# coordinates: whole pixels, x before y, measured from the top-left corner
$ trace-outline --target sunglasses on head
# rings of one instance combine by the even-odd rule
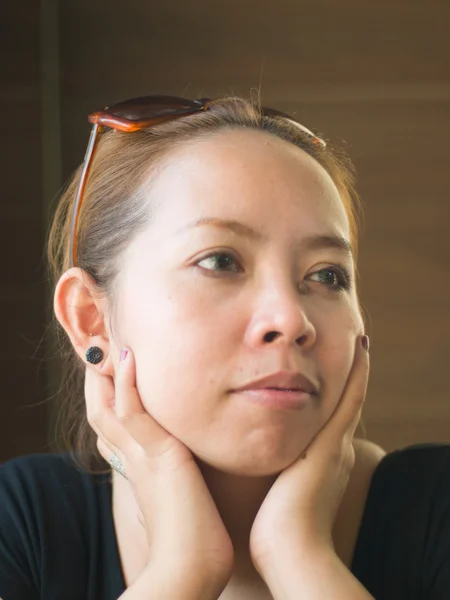
[[[122,132],[134,132],[154,126],[158,124],[211,109],[216,101],[209,99],[190,100],[173,96],[147,96],[124,101],[100,111],[92,113],[88,116],[88,121],[93,125],[84,159],[73,210],[70,238],[70,267],[76,266],[77,250],[77,235],[79,215],[85,192],[86,185],[96,148],[99,132],[106,127]],[[313,142],[325,147],[325,141],[318,137],[311,131],[288,115],[275,109],[261,107],[261,115],[268,117],[281,117],[290,121],[311,137]]]

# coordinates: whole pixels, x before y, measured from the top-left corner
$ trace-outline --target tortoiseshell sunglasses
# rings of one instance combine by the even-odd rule
[[[88,121],[93,124],[88,145],[84,159],[73,210],[70,238],[70,267],[76,266],[77,250],[77,233],[79,217],[90,169],[97,145],[98,135],[105,126],[121,132],[133,132],[148,128],[157,124],[211,109],[215,101],[210,99],[190,100],[173,96],[147,96],[124,101],[100,111],[92,113],[88,116]],[[312,141],[325,147],[325,141],[318,137],[311,131],[287,114],[270,108],[261,107],[262,116],[286,118],[297,126],[304,132],[312,137]]]

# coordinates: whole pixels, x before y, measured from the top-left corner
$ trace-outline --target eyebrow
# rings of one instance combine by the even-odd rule
[[[212,217],[205,217],[188,224],[176,232],[177,235],[191,229],[201,226],[212,226],[228,230],[240,236],[245,237],[265,245],[270,240],[267,236],[247,225],[241,222],[234,220],[221,219]],[[353,250],[351,244],[345,237],[338,235],[319,235],[311,235],[302,241],[301,246],[308,250],[317,250],[325,248],[337,249],[353,256]]]

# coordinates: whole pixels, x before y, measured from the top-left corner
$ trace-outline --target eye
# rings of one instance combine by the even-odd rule
[[[351,280],[349,272],[342,266],[333,266],[324,268],[308,276],[308,280],[317,282],[322,284],[334,291],[350,290]]]
[[[199,266],[203,270],[207,271],[224,272],[240,272],[240,267],[236,265],[238,265],[237,261],[232,254],[223,252],[216,252],[208,255],[197,261],[196,266]],[[208,266],[200,266],[202,263]]]

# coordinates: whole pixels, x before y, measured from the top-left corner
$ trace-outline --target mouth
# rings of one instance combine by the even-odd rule
[[[307,376],[300,372],[288,371],[285,370],[276,372],[249,383],[237,389],[233,390],[238,392],[252,390],[269,390],[281,392],[300,392],[312,395],[318,395],[318,387]]]
[[[253,388],[243,390],[239,390],[232,392],[243,400],[264,408],[279,410],[298,410],[307,407],[311,402],[314,395],[302,389],[280,388],[267,387],[265,388]]]

